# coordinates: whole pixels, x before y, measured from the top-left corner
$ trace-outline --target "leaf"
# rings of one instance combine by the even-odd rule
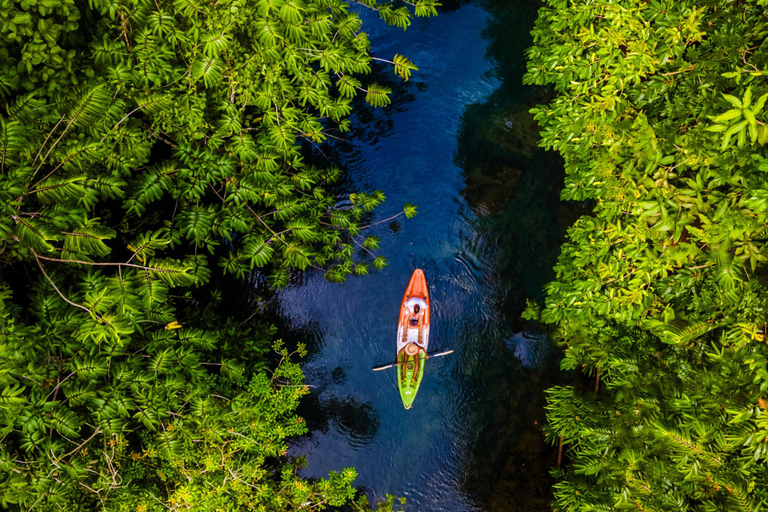
[[[25,128],[22,124],[14,121],[7,121],[2,117],[0,117],[0,169],[4,169],[6,165],[19,163],[22,152],[25,149],[26,137],[24,136]]]
[[[410,219],[417,215],[417,207],[414,205],[410,203],[406,203],[404,207],[404,211],[406,218]]]
[[[414,10],[414,14],[418,17],[424,17],[437,16],[438,13],[437,8],[443,5],[435,0],[417,0],[415,6]]]
[[[666,343],[678,345],[688,345],[711,330],[712,326],[708,322],[700,321],[692,322],[677,318],[667,323],[661,323],[656,325],[646,321],[645,328],[652,328],[662,341]]]
[[[75,229],[70,233],[65,233],[64,242],[64,250],[74,253],[78,253],[89,256],[103,257],[111,253],[111,249],[103,241],[113,239],[116,234],[114,230],[98,223],[98,219],[94,218],[87,221],[85,225]]]
[[[14,405],[18,405],[26,402],[27,398],[24,396],[20,396],[26,388],[18,384],[14,384],[11,386],[5,386],[0,394],[0,403],[4,408]]]
[[[365,247],[370,250],[375,250],[379,248],[379,244],[381,240],[379,236],[371,235],[365,239],[363,243],[364,247]]]
[[[222,78],[222,67],[217,58],[202,55],[195,60],[190,68],[190,74],[193,79],[197,81],[202,79],[206,88],[209,88],[219,83]]]
[[[728,134],[726,134],[723,139],[720,148],[721,151],[725,151],[728,147],[730,143],[732,136]]]
[[[54,252],[54,246],[48,242],[60,240],[62,236],[59,230],[53,225],[36,218],[32,218],[24,219],[19,216],[15,229],[15,234],[24,245],[31,248],[39,253]]]
[[[158,418],[157,414],[150,409],[146,408],[139,408],[139,411],[133,415],[133,418],[139,420],[148,430],[152,431],[156,431],[161,422]]]
[[[142,263],[144,263],[156,255],[157,250],[167,247],[172,241],[168,238],[168,229],[161,229],[154,231],[146,231],[140,234],[127,245],[127,249],[133,252],[131,259],[135,258]]]
[[[767,93],[760,96],[751,110],[754,115],[756,115],[761,112],[768,98],[768,93]]]
[[[221,370],[222,374],[228,377],[228,378],[237,382],[241,380],[245,372],[245,368],[244,364],[237,360],[232,358],[226,358],[222,360]]]
[[[732,95],[727,94],[723,94],[723,98],[727,100],[733,106],[738,109],[742,109],[743,107],[742,101],[738,98]]]
[[[149,363],[148,368],[151,372],[155,374],[164,372],[171,368],[171,366],[173,363],[173,353],[171,348],[169,347],[154,356]]]
[[[165,325],[164,329],[169,330],[173,330],[182,328],[182,325],[177,322],[179,321],[173,321]]]
[[[749,121],[745,120],[731,126],[725,133],[726,136],[732,136],[742,130],[746,127]]]
[[[346,281],[346,277],[348,273],[345,268],[340,265],[333,265],[327,269],[324,275],[325,279],[332,283],[342,283]]]
[[[742,109],[736,108],[728,111],[714,118],[713,121],[716,123],[720,123],[741,117],[742,113]]]
[[[106,88],[104,83],[91,83],[83,86],[80,90],[75,101],[69,110],[67,115],[71,125],[76,127],[93,125],[97,121],[104,116],[108,109],[108,106],[111,101],[110,91]]]
[[[405,30],[410,24],[411,15],[409,11],[406,7],[393,8],[388,5],[383,5],[378,8],[380,17],[389,25],[395,26]]]
[[[250,264],[251,268],[256,267],[262,267],[266,265],[272,260],[273,250],[269,240],[266,240],[262,237],[257,237],[248,241],[241,251],[242,255],[250,260]]]
[[[745,108],[743,111],[744,116],[750,124],[752,126],[756,126],[757,121],[754,115],[749,109]]]
[[[387,259],[383,256],[378,256],[378,257],[374,259],[373,264],[376,269],[379,270],[383,269],[388,263]]]
[[[373,83],[369,85],[366,92],[366,102],[375,107],[380,107],[388,105],[391,101],[388,95],[392,92],[390,88]]]
[[[275,271],[269,275],[268,279],[268,283],[270,287],[274,289],[281,290],[288,284],[289,276],[287,269],[281,268]]]
[[[346,75],[338,80],[336,84],[342,97],[347,98],[353,98],[356,94],[358,90],[361,86],[361,82],[357,79],[350,75]]]
[[[408,58],[402,55],[395,54],[393,58],[394,66],[394,70],[395,74],[407,81],[409,80],[412,71],[416,71],[419,69]]]
[[[194,284],[197,279],[194,274],[194,265],[187,263],[181,263],[175,260],[169,259],[153,259],[146,263],[146,270],[152,278],[157,278],[172,286],[188,286]]]
[[[230,42],[230,36],[224,31],[213,32],[204,34],[201,39],[203,43],[203,51],[206,56],[213,58],[218,57],[227,50]]]
[[[299,218],[286,223],[286,228],[291,230],[291,234],[295,236],[302,241],[307,242],[315,242],[320,240],[321,235],[318,229],[318,226],[312,224],[307,220]]]
[[[728,125],[722,124],[716,124],[711,126],[710,126],[705,129],[706,131],[718,133],[724,132],[728,129]]]
[[[109,374],[109,362],[103,358],[87,357],[81,360],[76,358],[73,362],[74,370],[77,374],[87,378],[97,378]]]
[[[173,97],[163,92],[152,92],[152,93],[136,96],[135,101],[139,109],[148,114],[155,115],[163,113],[166,110],[173,107]]]
[[[768,141],[768,126],[767,126],[763,124],[758,127],[758,141],[761,145],[765,145]]]
[[[286,263],[301,270],[305,270],[310,264],[310,259],[313,255],[313,251],[309,247],[295,244],[291,244],[284,249],[283,253]]]
[[[42,204],[69,203],[74,202],[86,194],[85,184],[88,177],[84,174],[80,175],[63,177],[52,177],[40,182],[36,189],[30,192],[30,194],[37,194],[38,199]]]

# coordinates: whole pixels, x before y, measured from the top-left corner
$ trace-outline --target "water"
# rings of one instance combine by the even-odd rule
[[[415,20],[407,31],[385,27],[367,12],[361,12],[377,57],[390,58],[396,53],[408,55],[420,68],[409,83],[397,85],[390,108],[361,112],[354,120],[359,129],[348,142],[323,151],[346,167],[348,190],[382,189],[389,199],[375,214],[373,223],[396,214],[406,201],[418,205],[419,215],[413,219],[382,222],[363,232],[381,237],[380,251],[391,263],[382,271],[338,285],[326,282],[320,273],[308,273],[279,294],[280,312],[291,328],[286,337],[309,344],[310,354],[303,362],[307,383],[314,388],[300,410],[312,431],[292,444],[291,453],[309,455],[304,477],[323,477],[330,471],[354,466],[360,474],[356,482],[374,499],[388,493],[406,497],[408,511],[546,510],[550,483],[547,470],[554,462],[552,449],[546,447],[540,429],[543,418],[543,390],[557,378],[557,356],[546,336],[518,318],[526,298],[540,298],[542,286],[549,278],[568,213],[556,198],[563,181],[559,162],[535,149],[536,134],[527,111],[543,92],[520,87],[522,57],[536,11],[529,2],[509,0],[488,4],[465,4],[430,20]],[[432,300],[430,351],[456,350],[453,355],[429,360],[413,410],[403,410],[393,370],[373,373],[370,368],[394,360],[396,325],[402,294],[415,267],[425,270]],[[384,67],[377,79],[397,82]]]

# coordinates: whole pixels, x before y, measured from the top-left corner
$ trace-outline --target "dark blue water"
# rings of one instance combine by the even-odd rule
[[[533,510],[546,508],[549,482],[546,471],[553,458],[540,433],[543,389],[548,385],[554,355],[546,336],[518,319],[525,297],[537,297],[550,274],[559,239],[557,190],[561,184],[558,166],[530,147],[530,139],[520,135],[531,95],[516,84],[507,84],[490,47],[519,32],[516,50],[520,63],[533,17],[530,7],[516,26],[499,26],[500,20],[515,18],[513,1],[499,11],[482,4],[470,4],[429,20],[415,20],[407,31],[387,28],[366,12],[361,12],[376,55],[388,59],[396,53],[408,55],[420,68],[409,83],[396,89],[393,106],[354,118],[359,134],[333,156],[346,168],[349,190],[383,190],[389,199],[376,213],[373,222],[395,215],[406,201],[418,205],[419,216],[378,224],[363,233],[381,236],[381,253],[391,262],[384,270],[340,284],[327,283],[320,274],[309,273],[279,294],[281,313],[289,321],[292,338],[308,343],[311,352],[302,365],[313,392],[301,410],[312,431],[292,444],[292,454],[309,456],[304,476],[325,476],[330,471],[354,466],[359,474],[357,481],[374,499],[388,493],[406,497],[409,511]],[[373,373],[371,367],[389,362],[395,358],[396,325],[402,294],[415,267],[425,271],[432,298],[431,351],[456,350],[453,355],[429,360],[413,410],[403,410],[393,370]],[[530,495],[514,502],[517,492]]]

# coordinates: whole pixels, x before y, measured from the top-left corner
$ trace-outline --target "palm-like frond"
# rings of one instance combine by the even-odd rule
[[[96,123],[106,112],[111,101],[111,95],[109,90],[104,83],[91,83],[82,87],[74,102],[70,108],[67,114],[70,124],[76,127],[90,126]]]
[[[202,80],[206,88],[207,87],[211,87],[217,84],[221,81],[222,77],[223,68],[218,59],[214,57],[210,57],[205,55],[200,55],[193,63],[190,69],[190,72],[193,79],[197,81]]]

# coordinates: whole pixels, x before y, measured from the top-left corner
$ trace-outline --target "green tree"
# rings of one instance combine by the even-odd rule
[[[351,468],[314,483],[297,478],[293,465],[283,466],[287,437],[306,431],[303,422],[293,412],[304,389],[299,369],[268,326],[237,323],[220,312],[216,273],[265,275],[273,288],[285,287],[292,272],[318,267],[334,282],[387,264],[383,256],[373,255],[379,239],[364,236],[364,222],[384,198],[382,192],[359,192],[340,200],[333,189],[342,170],[318,166],[300,144],[313,146],[348,130],[353,98],[360,93],[371,106],[387,106],[391,90],[365,79],[376,59],[405,80],[416,67],[402,54],[386,59],[373,57],[358,15],[342,0],[227,0],[216,2],[153,0],[110,1],[27,0],[6,5],[0,14],[0,176],[0,458],[0,504],[8,509],[175,509],[312,510],[343,505],[354,497]],[[386,23],[406,29],[412,16],[433,16],[439,3],[423,0],[401,5],[364,0]],[[416,208],[406,204],[402,215],[413,216]]]
[[[766,343],[766,278],[768,198],[765,193],[768,79],[767,19],[764,0],[718,2],[682,0],[568,2],[551,0],[540,11],[529,56],[527,83],[553,84],[558,96],[548,105],[533,109],[542,129],[542,146],[556,150],[564,157],[566,177],[563,199],[593,202],[594,214],[580,218],[569,231],[542,309],[532,304],[526,315],[550,324],[566,349],[562,367],[581,370],[596,377],[595,389],[569,386],[550,390],[548,434],[554,443],[563,442],[571,462],[555,488],[557,510],[762,510],[768,503],[766,404],[768,347]]]

